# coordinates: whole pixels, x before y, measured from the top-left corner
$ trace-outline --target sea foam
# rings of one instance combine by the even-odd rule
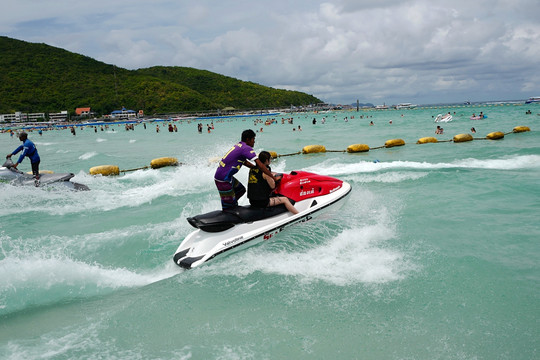
[[[72,180],[86,185],[92,190],[79,192],[61,188],[51,191],[45,188],[23,187],[1,184],[11,190],[0,192],[0,199],[5,206],[0,208],[0,215],[21,214],[31,212],[42,212],[53,215],[61,215],[91,211],[108,211],[124,207],[136,207],[142,204],[149,203],[161,197],[168,196],[177,197],[192,194],[199,194],[214,189],[213,176],[214,169],[203,165],[193,166],[186,165],[171,169],[152,169],[140,170],[116,177],[93,176],[80,172]],[[32,198],[32,201],[24,200]]]
[[[362,173],[378,172],[379,171],[400,169],[423,170],[452,169],[466,168],[469,169],[482,169],[505,170],[540,168],[540,155],[520,155],[494,159],[479,159],[471,158],[459,160],[452,162],[444,162],[436,163],[408,161],[370,162],[366,161],[354,163],[336,163],[335,160],[329,160],[319,164],[307,168],[306,171],[335,176]]]
[[[143,286],[173,276],[179,271],[168,264],[146,274],[140,273],[123,268],[109,268],[96,264],[91,264],[62,257],[41,257],[37,255],[21,258],[11,256],[0,261],[0,298],[4,305],[0,310],[0,314],[13,312],[31,305],[35,306],[52,303],[66,299],[91,296],[98,294],[108,293],[120,288]]]
[[[97,155],[97,152],[93,151],[94,152],[88,152],[80,156],[79,155],[79,160],[86,160],[91,158]]]
[[[297,277],[302,282],[322,281],[341,286],[357,283],[373,284],[399,280],[416,267],[402,251],[393,248],[390,244],[397,236],[394,222],[399,206],[394,203],[392,208],[383,204],[387,201],[364,190],[357,190],[340,213],[344,214],[353,210],[366,215],[362,217],[341,217],[341,231],[328,229],[327,233],[331,236],[323,235],[325,226],[337,226],[335,221],[315,218],[312,222],[299,224],[280,233],[271,241],[280,242],[284,245],[274,250],[265,243],[242,252],[233,254],[222,261],[218,261],[205,268],[200,268],[201,274],[244,276],[259,271],[266,273]],[[309,226],[314,226],[322,239],[310,239]],[[304,243],[311,242],[310,246],[302,246],[297,239],[293,240],[291,235],[298,231],[302,234],[300,238]],[[297,227],[304,227],[300,231]],[[335,218],[336,214],[329,219]]]

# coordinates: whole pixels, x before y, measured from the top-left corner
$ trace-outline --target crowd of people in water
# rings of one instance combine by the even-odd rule
[[[124,126],[125,131],[134,131],[136,126],[142,125],[145,130],[151,124],[155,122],[155,132],[159,133],[163,131],[167,131],[171,133],[178,132],[178,126],[185,124],[191,124],[195,121],[189,120],[179,120],[176,119],[172,120],[143,121],[124,123],[114,123],[114,122],[95,125],[96,124],[61,124],[55,125],[49,124],[46,126],[35,124],[35,128],[25,127],[25,130],[31,132],[38,131],[41,136],[44,131],[61,130],[69,129],[72,135],[76,136],[78,131],[90,128],[95,132],[104,131],[115,131],[115,127]],[[295,118],[291,116],[287,117],[277,118],[256,118],[253,122],[254,126],[259,129],[255,132],[264,132],[264,126],[276,125],[280,123],[283,125],[292,125],[291,131],[303,131],[301,125],[294,124]],[[200,133],[206,132],[211,134],[215,129],[214,120],[205,124],[199,122],[197,125],[197,132]],[[313,125],[320,124],[324,124],[329,120],[325,117],[318,119],[314,117],[310,120]],[[334,122],[341,121],[348,122],[352,119],[356,116],[347,116],[340,118],[337,116],[333,116]],[[11,133],[15,134],[14,130],[9,128],[4,129],[0,128],[0,133]],[[234,120],[228,119],[218,119],[215,123],[221,123]],[[373,118],[373,116],[365,115],[360,115],[358,119]],[[373,126],[373,121],[369,124]]]
[[[155,120],[134,122],[117,124],[113,123],[95,124],[69,124],[42,126],[24,129],[29,132],[37,131],[40,136],[45,131],[69,129],[72,135],[76,136],[78,131],[90,128],[95,132],[104,131],[115,131],[115,127],[124,126],[126,131],[134,131],[136,127],[140,125],[145,129],[149,126],[155,126],[155,133],[165,132],[176,133],[179,131],[179,126],[194,123],[199,119],[176,119],[162,120]],[[302,125],[295,124],[295,121],[301,120],[305,125],[306,121],[312,125],[324,125],[330,122],[348,122],[351,120],[370,120],[366,124],[370,126],[375,126],[376,122],[373,115],[368,114],[343,116],[337,115],[319,116],[315,117],[306,114],[301,116],[271,117],[258,117],[252,121],[257,133],[263,133],[265,126],[279,125],[290,125],[290,131],[296,132],[303,131]],[[200,122],[196,123],[198,133],[211,133],[216,129],[213,118],[210,122],[204,123]],[[233,118],[219,118],[215,120],[216,124],[238,120]],[[435,134],[444,134],[444,130],[441,126],[437,126],[435,130]],[[13,129],[8,128],[4,129],[0,129],[0,133],[10,133],[15,134]],[[386,120],[389,125],[393,125],[393,119]],[[475,128],[471,128],[471,132],[476,132]],[[242,121],[248,121],[246,118]],[[400,117],[404,117],[403,113]]]

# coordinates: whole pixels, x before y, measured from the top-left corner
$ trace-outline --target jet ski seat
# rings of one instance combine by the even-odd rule
[[[249,206],[238,206],[232,209],[214,211],[187,218],[187,220],[193,227],[198,228],[206,232],[219,232],[224,231],[233,227],[237,224],[248,223],[268,218],[288,211],[284,205],[279,205],[272,207],[260,208]]]

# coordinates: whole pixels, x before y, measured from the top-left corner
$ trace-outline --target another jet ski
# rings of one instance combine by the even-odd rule
[[[7,182],[14,185],[40,186],[39,187],[45,186],[58,185],[67,187],[74,190],[89,190],[88,186],[70,181],[74,177],[74,173],[40,173],[40,178],[37,182],[32,174],[25,173],[13,167],[13,163],[11,159],[7,159],[0,169],[0,182]]]
[[[271,238],[290,225],[311,220],[316,212],[318,213],[345,198],[351,191],[351,185],[336,178],[301,171],[294,171],[289,174],[284,174],[275,192],[281,196],[285,196],[289,198],[299,212],[295,215],[287,211],[284,205],[265,208],[257,208],[250,206],[239,206],[230,210],[218,210],[188,218],[188,222],[197,229],[188,235],[181,243],[173,257],[174,262],[181,267],[188,269],[198,266],[219,255],[250,246]]]
[[[438,114],[434,121],[435,122],[449,122],[453,120],[453,116],[451,114],[447,114],[443,115],[444,114]]]

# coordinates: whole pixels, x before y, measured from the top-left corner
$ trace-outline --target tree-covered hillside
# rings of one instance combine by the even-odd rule
[[[72,114],[77,107],[91,107],[94,112],[106,114],[123,106],[135,110],[143,109],[146,114],[191,111],[212,110],[232,107],[240,109],[253,108],[286,107],[293,105],[303,105],[322,102],[313,96],[300,92],[275,89],[250,82],[246,82],[207,71],[181,67],[156,67],[134,70],[129,70],[100,62],[88,57],[44,44],[31,43],[0,36],[0,113],[11,113],[16,111],[31,112],[56,112],[67,110]]]

